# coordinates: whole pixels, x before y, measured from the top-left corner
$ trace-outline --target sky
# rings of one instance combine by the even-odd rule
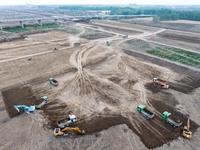
[[[35,5],[54,4],[128,4],[132,3],[141,4],[161,5],[200,5],[200,0],[4,0],[0,0],[0,5],[24,5],[28,2],[29,4],[30,2],[31,1],[31,4]]]

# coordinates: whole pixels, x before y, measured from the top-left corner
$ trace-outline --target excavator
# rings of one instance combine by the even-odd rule
[[[182,134],[183,137],[190,139],[192,138],[192,132],[190,130],[190,119],[188,118],[187,122],[187,126],[184,126]]]
[[[153,78],[153,80],[154,84],[158,84],[162,86],[160,87],[163,89],[168,89],[169,87],[169,85],[165,82],[158,78]]]
[[[77,133],[83,135],[85,134],[85,131],[84,130],[80,130],[80,128],[78,127],[66,127],[62,129],[60,128],[55,128],[54,131],[54,136],[67,136],[70,131],[76,132]]]
[[[20,113],[20,109],[23,109],[24,112],[28,114],[29,114],[35,111],[35,106],[19,105],[14,105],[14,110],[15,108],[18,112],[19,113]]]

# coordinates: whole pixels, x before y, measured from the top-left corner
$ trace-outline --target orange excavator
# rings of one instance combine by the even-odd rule
[[[160,85],[162,89],[168,89],[169,87],[169,85],[165,82],[162,80],[158,78],[153,78],[154,85],[155,84],[156,84]]]
[[[80,130],[80,128],[76,127],[66,127],[62,129],[60,128],[55,128],[54,131],[54,136],[66,136],[70,134],[68,133],[72,131],[82,135],[86,134],[85,133],[85,131],[84,130]]]
[[[190,139],[192,138],[192,132],[190,130],[190,119],[188,118],[187,122],[187,126],[184,126],[182,134],[183,137]]]

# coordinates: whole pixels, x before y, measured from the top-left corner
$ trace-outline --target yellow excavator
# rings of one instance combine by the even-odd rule
[[[165,82],[158,78],[153,78],[154,85],[155,84],[159,84],[160,85],[162,89],[169,89],[169,85]]]
[[[183,137],[190,139],[192,138],[192,132],[190,130],[190,119],[188,118],[187,122],[187,126],[184,126],[182,134]]]
[[[60,128],[55,128],[54,131],[54,136],[67,136],[70,131],[72,131],[82,135],[86,133],[85,132],[84,130],[80,130],[80,128],[78,127],[66,127],[62,129]]]

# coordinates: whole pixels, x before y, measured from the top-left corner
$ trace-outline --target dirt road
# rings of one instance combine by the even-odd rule
[[[37,48],[42,51],[27,55],[21,54],[14,58],[9,58],[5,59],[0,62],[2,68],[0,72],[1,74],[0,83],[4,100],[7,104],[6,110],[14,106],[9,102],[11,98],[5,94],[5,90],[9,90],[8,87],[25,82],[31,87],[32,93],[32,101],[42,96],[47,95],[50,99],[48,103],[42,110],[38,110],[34,113],[30,115],[23,114],[12,119],[8,118],[5,108],[0,111],[1,136],[0,141],[0,149],[38,149],[39,146],[42,149],[128,149],[147,149],[151,148],[162,149],[174,149],[178,148],[199,149],[200,131],[198,127],[200,121],[198,116],[199,112],[199,94],[200,80],[196,71],[195,79],[191,69],[190,74],[185,72],[177,67],[171,68],[167,66],[161,65],[157,62],[150,62],[148,56],[140,57],[128,54],[123,51],[121,45],[128,40],[135,39],[145,38],[165,32],[165,29],[152,28],[148,33],[148,27],[143,26],[139,30],[143,33],[130,35],[127,39],[122,38],[120,33],[111,31],[116,36],[101,39],[91,40],[84,40],[79,37],[85,32],[84,28],[88,28],[92,29],[90,25],[76,24],[81,27],[82,31],[79,35],[52,33],[62,41],[45,41],[45,37],[36,34],[35,38],[40,37],[40,40],[47,42],[47,46],[52,47],[68,43],[69,45],[58,48],[58,51],[44,51],[44,48],[39,44]],[[77,126],[86,131],[86,136],[73,136],[66,138],[57,138],[53,137],[53,128],[57,127],[57,122],[67,118],[69,114],[75,114],[78,118]],[[181,120],[186,125],[187,118],[184,116],[190,112],[191,122],[191,129],[194,134],[193,140],[188,141],[180,136],[181,128],[173,128],[162,120],[161,113],[166,110],[172,112],[173,117]],[[176,86],[167,91],[151,86],[153,77],[159,77]],[[153,120],[147,120],[140,115],[137,111],[137,106],[141,103],[157,114]],[[59,87],[50,86],[46,81],[49,76],[55,77],[59,82]],[[74,42],[84,41],[79,47],[73,47]],[[98,31],[107,31],[102,27],[108,25],[101,22],[102,28],[98,27]],[[7,50],[14,53],[13,49],[14,44],[9,47],[7,44]],[[23,60],[25,57],[33,57],[32,61]],[[23,97],[15,100],[19,103],[23,103]],[[10,90],[8,95],[14,95],[15,90]],[[110,28],[120,28],[115,25],[109,25]],[[106,41],[110,42],[112,46],[106,46]],[[130,27],[124,27],[128,30],[135,30]],[[15,124],[15,130],[11,130]],[[63,36],[67,36],[65,41]],[[31,40],[35,40],[33,36]],[[18,46],[21,44],[17,42]],[[19,95],[23,96],[23,93]],[[10,131],[9,135],[7,131]]]

